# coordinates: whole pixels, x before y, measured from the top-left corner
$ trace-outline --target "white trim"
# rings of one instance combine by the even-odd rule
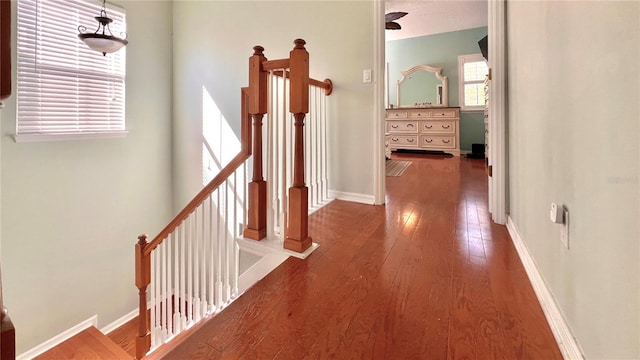
[[[245,238],[238,238],[236,241],[240,250],[246,252],[259,256],[263,256],[274,253],[277,254],[283,254],[287,256],[292,256],[297,258],[304,259],[310,255],[313,251],[320,246],[316,243],[312,243],[308,249],[301,253],[289,250],[283,247],[283,241],[276,237],[277,238],[266,238],[259,241]]]
[[[117,319],[113,322],[107,325],[100,329],[100,331],[104,334],[108,334],[120,327],[122,326],[139,315],[139,309],[137,308]]]
[[[240,276],[238,285],[240,294],[244,293],[249,288],[262,279],[286,260],[290,256],[280,253],[281,254],[273,253],[269,253],[264,256],[242,274]]]
[[[17,356],[15,360],[29,360],[42,354],[83,331],[92,326],[97,327],[97,315],[93,315],[93,316],[70,328],[48,340]]]
[[[330,190],[329,193],[330,197],[340,200],[361,203],[371,205],[376,204],[375,197],[371,195],[355,193],[335,191],[336,190]]]
[[[385,70],[385,31],[384,27],[385,1],[376,1],[374,7],[374,72],[373,107],[373,147],[372,151],[374,194],[373,204],[384,204],[385,200],[385,148],[384,144],[385,128],[385,112],[384,110],[386,81],[384,76],[389,74]],[[388,88],[387,90],[387,99],[388,97]]]
[[[516,225],[509,216],[506,225],[514,245],[531,283],[554,336],[562,354],[565,359],[572,360],[584,359],[581,349],[564,317],[560,308],[555,301],[536,265],[535,261],[529,252],[518,230]]]
[[[467,106],[465,103],[465,95],[464,84],[470,83],[483,84],[484,80],[469,81],[465,81],[464,76],[464,64],[468,62],[484,62],[485,60],[481,53],[473,53],[475,54],[459,55],[458,58],[458,89],[459,91],[458,98],[461,112],[465,112],[484,111],[485,106],[484,103],[479,105]]]
[[[127,130],[108,132],[94,133],[86,133],[60,134],[27,134],[13,135],[14,140],[16,143],[33,142],[63,141],[72,140],[102,139],[113,138],[124,138],[127,134]]]
[[[507,139],[506,126],[507,107],[506,80],[507,71],[506,64],[506,5],[504,0],[489,0],[488,13],[488,35],[489,39],[488,54],[488,63],[491,73],[491,77],[489,89],[489,117],[488,121],[489,133],[489,164],[492,168],[492,175],[489,179],[488,193],[489,199],[489,210],[492,215],[492,220],[499,224],[504,224],[507,220],[507,182],[506,143]]]

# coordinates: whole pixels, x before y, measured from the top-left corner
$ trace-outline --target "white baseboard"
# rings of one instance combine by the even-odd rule
[[[108,334],[114,330],[120,327],[129,321],[133,319],[138,316],[139,312],[139,311],[138,307],[130,312],[119,318],[113,322],[107,325],[100,329],[100,331],[104,334]]]
[[[95,315],[90,318],[80,323],[50,339],[23,353],[17,356],[15,360],[30,360],[40,355],[88,328],[92,326],[97,327],[97,315]]]
[[[506,226],[531,283],[562,354],[565,360],[578,360],[585,359],[577,341],[573,335],[560,309],[546,285],[519,232],[511,217],[508,217]]]
[[[370,205],[375,204],[375,197],[372,195],[363,194],[346,192],[342,192],[333,190],[329,190],[329,196],[335,199],[366,204]]]

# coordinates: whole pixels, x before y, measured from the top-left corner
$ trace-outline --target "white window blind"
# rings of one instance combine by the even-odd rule
[[[87,135],[124,133],[125,129],[125,73],[126,47],[106,56],[89,48],[77,37],[79,24],[86,26],[88,32],[94,32],[99,26],[94,17],[100,15],[101,3],[85,0],[19,0],[17,24],[17,116],[16,141],[24,141],[52,137],[72,138],[76,135]],[[123,9],[107,6],[107,15],[114,20],[110,25],[112,33],[117,36],[126,31],[125,13]]]
[[[481,54],[472,54],[470,55],[462,55],[458,57],[459,69],[458,75],[459,79],[459,101],[462,110],[483,110],[485,98],[484,93],[484,79],[488,72],[488,66]]]

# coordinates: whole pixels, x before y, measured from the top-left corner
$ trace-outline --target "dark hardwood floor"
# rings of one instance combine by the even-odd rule
[[[424,154],[394,154],[393,158],[413,161],[401,177],[387,177],[387,206],[375,206],[339,201],[335,201],[310,216],[310,234],[320,246],[307,260],[289,259],[167,355],[164,359],[207,359],[230,358],[263,359],[524,359],[562,359],[561,355],[505,227],[491,223],[487,208],[487,182],[484,161]]]

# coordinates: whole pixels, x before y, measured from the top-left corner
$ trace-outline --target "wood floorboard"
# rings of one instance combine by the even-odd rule
[[[459,359],[562,359],[559,350],[505,227],[492,223],[487,208],[486,169],[482,160],[419,154],[392,154],[393,159],[413,161],[401,177],[387,177],[386,206],[373,206],[336,200],[310,216],[310,234],[320,246],[307,260],[289,259],[167,355],[165,359]]]

